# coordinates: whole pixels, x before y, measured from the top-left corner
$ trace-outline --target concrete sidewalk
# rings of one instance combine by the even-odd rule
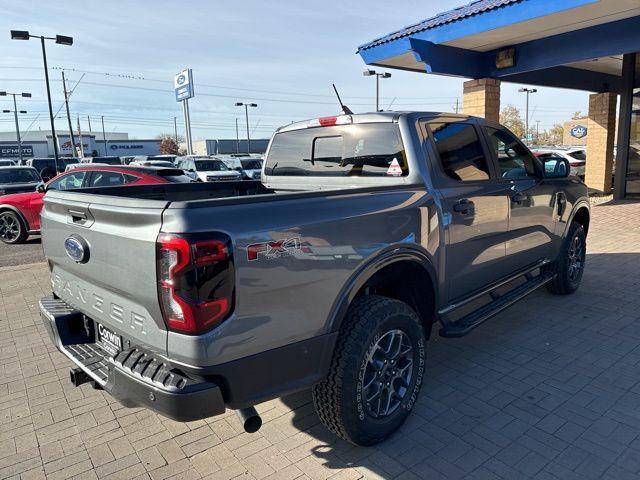
[[[71,363],[51,346],[38,315],[37,300],[50,291],[45,263],[0,269],[0,478],[210,478],[351,479],[362,478],[446,478],[637,479],[640,470],[640,203],[594,206],[585,277],[578,293],[568,297],[554,297],[541,289],[462,340],[445,340],[434,335],[429,343],[427,375],[419,403],[400,433],[376,448],[358,448],[337,440],[320,425],[306,392],[258,406],[266,424],[257,435],[244,434],[234,413],[188,424],[170,421],[144,409],[125,409],[107,395],[86,385],[73,389],[67,376]]]

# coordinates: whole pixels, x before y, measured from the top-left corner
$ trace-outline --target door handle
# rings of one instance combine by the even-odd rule
[[[511,198],[514,203],[520,204],[526,201],[528,197],[526,194],[520,192],[516,192]]]
[[[475,206],[473,202],[467,199],[462,199],[453,206],[454,212],[462,214],[475,214]]]

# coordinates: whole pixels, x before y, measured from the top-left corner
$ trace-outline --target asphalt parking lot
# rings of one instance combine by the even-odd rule
[[[3,243],[0,243],[0,267],[25,265],[44,261],[40,237],[39,235],[31,235],[28,239],[26,244],[18,245],[7,245]]]
[[[258,434],[243,434],[234,413],[190,423],[173,422],[144,409],[125,409],[107,395],[86,385],[73,389],[67,376],[71,363],[50,345],[37,311],[37,300],[49,290],[46,268],[43,263],[0,267],[0,478],[133,478],[290,479],[425,478],[522,479],[638,479],[640,468],[640,203],[595,205],[589,237],[587,267],[580,291],[571,297],[557,297],[539,290],[463,339],[441,339],[434,334],[429,344],[426,382],[414,413],[396,436],[374,448],[359,448],[335,439],[319,423],[306,392],[258,406],[266,424]]]

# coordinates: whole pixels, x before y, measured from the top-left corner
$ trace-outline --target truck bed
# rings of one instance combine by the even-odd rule
[[[197,183],[172,183],[160,184],[86,188],[74,190],[75,192],[96,195],[103,195],[139,199],[157,200],[169,202],[175,202],[236,197],[271,194],[276,193],[264,186],[260,181],[245,180],[243,181],[209,182]]]

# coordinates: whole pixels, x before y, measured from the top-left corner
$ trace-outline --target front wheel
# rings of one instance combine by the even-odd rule
[[[347,313],[336,346],[329,374],[324,380],[313,387],[313,402],[320,419],[327,428],[345,440],[358,445],[373,445],[383,440],[397,430],[405,420],[415,404],[422,384],[425,367],[425,334],[418,316],[408,305],[400,301],[380,296],[371,295],[355,300]]]
[[[586,256],[586,233],[583,226],[577,223],[572,223],[562,247],[558,258],[551,267],[556,276],[552,281],[547,284],[550,291],[555,294],[564,295],[574,293],[579,287],[584,271]]]
[[[16,213],[12,211],[7,211],[0,213],[0,240],[7,244],[15,244],[22,243],[26,240],[28,233],[26,228],[22,221]]]

